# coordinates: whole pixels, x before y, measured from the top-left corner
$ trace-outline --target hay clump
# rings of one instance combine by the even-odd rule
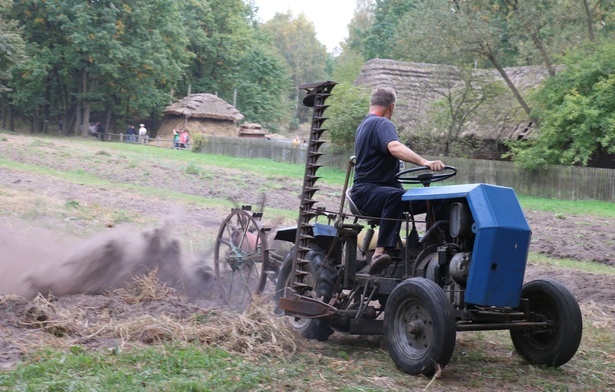
[[[71,310],[59,308],[54,305],[54,296],[47,298],[39,294],[32,301],[31,306],[26,313],[21,325],[31,329],[39,329],[58,337],[66,336],[74,333],[79,329],[75,321],[76,317]]]
[[[290,329],[286,319],[274,315],[272,306],[268,304],[252,304],[243,315],[218,309],[208,313],[206,320],[198,319],[194,320],[201,325],[192,332],[202,343],[212,345],[249,356],[285,358],[296,351],[297,347],[296,343],[297,335]]]
[[[120,297],[125,303],[135,303],[157,301],[163,300],[176,291],[169,287],[158,279],[158,268],[153,268],[148,274],[135,276],[131,285],[125,288],[120,288],[112,291],[110,295]]]
[[[120,351],[149,345],[194,343],[216,347],[251,358],[271,358],[285,360],[297,350],[297,336],[287,322],[287,317],[274,316],[272,303],[254,304],[242,315],[224,309],[213,307],[200,307],[181,296],[156,279],[156,274],[152,273],[133,278],[133,284],[104,294],[58,297],[38,295],[30,301],[22,297],[18,300],[5,298],[0,302],[0,309],[12,317],[2,323],[5,327],[4,339],[22,355],[43,348],[50,348],[71,350],[77,346],[87,350],[112,350]]]

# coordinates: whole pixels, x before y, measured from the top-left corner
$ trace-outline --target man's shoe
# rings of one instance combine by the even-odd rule
[[[387,268],[391,263],[391,258],[388,254],[384,253],[374,257],[372,257],[370,264],[368,274],[377,274],[381,272]]]

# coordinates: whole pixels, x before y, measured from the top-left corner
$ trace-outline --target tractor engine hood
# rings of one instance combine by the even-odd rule
[[[476,236],[473,247],[468,280],[465,295],[465,302],[481,306],[518,307],[530,243],[531,231],[514,191],[512,188],[485,184],[468,184],[465,185],[440,186],[408,189],[401,199],[407,201],[440,200],[459,201],[465,199],[470,209],[474,222],[472,229]]]

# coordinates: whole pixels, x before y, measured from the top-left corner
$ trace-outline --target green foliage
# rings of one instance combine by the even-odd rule
[[[546,164],[579,165],[586,166],[592,157],[615,153],[615,44],[611,42],[601,42],[589,46],[572,54],[565,59],[566,68],[554,77],[547,80],[544,87],[534,98],[536,103],[535,114],[540,119],[541,127],[528,141],[510,142],[510,156],[526,168],[536,168]]]
[[[356,128],[367,114],[369,108],[370,96],[371,91],[363,87],[358,87],[354,86],[349,83],[341,83],[334,88],[332,96],[328,99],[327,104],[331,105],[326,114],[329,119],[325,125],[331,132],[331,140],[335,145],[346,148],[350,148],[354,146],[354,140]]]
[[[87,133],[86,127],[79,125],[100,120],[108,126],[149,118],[155,132],[157,119],[163,108],[175,97],[182,97],[189,91],[215,93],[224,100],[235,103],[247,121],[261,123],[273,131],[292,117],[291,110],[299,107],[301,119],[309,117],[309,110],[299,105],[297,84],[325,80],[334,65],[324,46],[316,40],[314,25],[303,16],[280,15],[263,27],[256,21],[254,3],[241,0],[188,0],[180,2],[170,0],[134,1],[119,0],[74,2],[70,0],[47,1],[27,0],[16,2],[0,0],[0,72],[6,72],[19,58],[17,24],[21,24],[29,59],[13,68],[8,85],[12,90],[8,98],[16,116],[29,119],[33,131],[42,129],[45,123],[55,124],[62,119],[68,132]],[[10,59],[5,54],[10,52],[16,56]]]
[[[193,151],[198,151],[207,143],[207,139],[204,135],[200,133],[197,133],[191,136],[191,138],[193,147],[192,148]]]
[[[366,33],[362,50],[362,54],[366,59],[377,58],[395,58],[395,49],[398,43],[395,37],[395,33],[399,27],[403,27],[402,19],[404,15],[414,8],[418,0],[375,0],[374,22]]]
[[[19,32],[16,21],[12,20],[7,17],[12,6],[12,2],[7,0],[0,0],[0,93],[9,89],[3,83],[9,78],[10,74],[9,70],[11,66],[24,60],[25,50],[25,44]]]
[[[357,0],[354,15],[348,26],[348,39],[342,45],[344,52],[351,50],[362,55],[366,40],[373,22],[374,16],[374,0]]]
[[[251,8],[241,0],[191,0],[176,3],[181,4],[186,32],[189,41],[186,49],[195,55],[190,64],[184,79],[178,85],[179,96],[184,96],[188,90],[188,85],[191,85],[191,92],[202,92],[213,93],[217,92],[222,99],[232,102],[234,89],[240,87],[242,82],[241,77],[237,73],[248,50],[256,43],[255,32],[253,25]]]
[[[301,84],[326,80],[327,56],[326,47],[316,39],[315,26],[302,14],[296,17],[289,12],[284,14],[278,13],[262,26],[264,32],[270,36],[272,44],[277,50],[281,58],[285,60],[286,71],[289,75],[291,84],[287,93],[289,100],[295,104],[297,116],[301,122],[307,122],[311,114],[310,109],[297,103],[303,98],[296,86]]]
[[[342,44],[344,50],[339,56],[334,59],[335,64],[334,64],[332,72],[332,80],[340,83],[343,82],[352,83],[356,80],[360,73],[364,60],[361,54],[357,51],[353,49],[348,45]]]
[[[16,92],[14,96],[17,108],[25,113],[40,113],[40,121],[46,121],[51,113],[50,106],[55,111],[87,122],[91,110],[102,111],[111,111],[117,115],[145,116],[158,111],[169,102],[169,92],[182,74],[190,53],[184,49],[187,42],[177,2],[166,0],[125,2],[120,0],[101,2],[77,2],[67,1],[41,2],[33,0],[15,2],[13,16],[21,23],[28,46],[28,53],[32,59],[27,66],[15,72],[13,81]],[[26,105],[33,97],[38,97],[39,101]],[[80,125],[73,121],[73,127]]]
[[[584,7],[578,1],[568,0],[559,1],[543,0],[529,2],[480,0],[468,2],[443,0],[418,1],[376,0],[375,22],[362,33],[369,39],[352,41],[363,43],[365,58],[382,57],[415,62],[487,67],[496,68],[528,117],[537,122],[531,115],[531,109],[515,82],[508,77],[505,67],[520,65],[544,65],[551,75],[555,75],[557,57],[580,46],[585,40],[600,38],[613,40],[613,32],[610,26],[615,8],[613,2],[582,2],[588,7]]]
[[[290,107],[286,93],[289,89],[291,82],[284,65],[284,60],[274,50],[260,43],[255,43],[245,54],[241,60],[240,69],[238,73],[241,84],[237,90],[237,107],[245,117],[245,122],[256,122],[271,130],[275,130],[277,123],[288,118],[290,111]]]
[[[78,201],[74,200],[70,200],[65,203],[65,208],[68,209],[78,209],[80,208],[80,204]]]
[[[198,166],[192,163],[189,163],[185,170],[186,173],[188,174],[200,176],[203,172],[203,170]]]

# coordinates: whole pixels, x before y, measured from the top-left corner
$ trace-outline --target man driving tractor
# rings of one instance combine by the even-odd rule
[[[395,125],[390,120],[395,107],[396,93],[392,88],[382,87],[375,89],[372,93],[369,112],[357,128],[355,139],[355,151],[356,159],[354,181],[351,193],[352,199],[358,208],[367,215],[381,218],[376,248],[370,263],[369,274],[377,274],[387,268],[391,262],[391,258],[387,251],[396,247],[403,213],[411,210],[414,214],[425,213],[425,203],[409,203],[401,200],[405,191],[396,176],[399,170],[399,160],[422,166],[426,166],[435,171],[443,170],[445,165],[441,160],[430,161],[422,157],[399,141]]]

